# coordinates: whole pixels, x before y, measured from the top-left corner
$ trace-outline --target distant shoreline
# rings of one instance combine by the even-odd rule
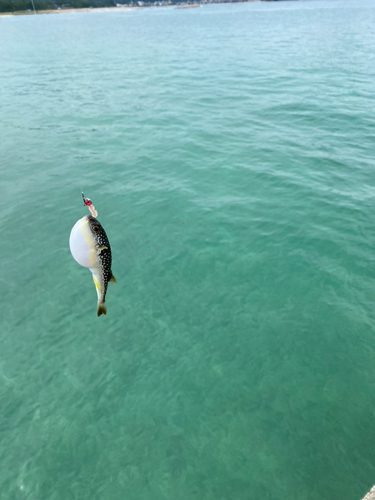
[[[84,13],[99,12],[108,12],[115,11],[117,12],[139,10],[142,7],[124,7],[110,7],[88,8],[72,8],[66,9],[40,10],[36,11],[36,14],[32,11],[24,11],[4,13],[0,13],[0,17],[27,15],[54,14]]]
[[[129,6],[125,5],[109,7],[85,8],[67,8],[43,10],[38,10],[35,12],[31,10],[26,11],[4,12],[0,12],[0,17],[4,17],[26,15],[56,14],[86,13],[91,13],[95,12],[99,13],[108,12],[122,12],[139,10],[145,8],[159,7],[159,5],[149,5],[145,4],[141,6]],[[205,5],[218,4],[241,3],[254,3],[262,1],[271,1],[269,0],[257,0],[223,1],[217,0],[219,1],[201,2],[181,2],[174,4],[160,5],[163,7],[170,7],[182,9],[183,8],[192,8]],[[277,2],[281,0],[273,0]]]

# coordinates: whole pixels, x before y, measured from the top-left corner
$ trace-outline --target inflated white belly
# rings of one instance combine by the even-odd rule
[[[69,240],[70,251],[71,251],[73,257],[82,267],[93,268],[97,267],[96,262],[96,253],[95,242],[90,230],[88,223],[88,216],[86,216],[76,222],[72,229]]]

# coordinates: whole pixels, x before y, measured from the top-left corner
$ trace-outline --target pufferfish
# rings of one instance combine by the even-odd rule
[[[113,275],[111,269],[112,261],[111,248],[105,230],[96,218],[97,213],[90,199],[85,199],[82,192],[85,205],[87,205],[92,215],[88,215],[77,221],[71,231],[69,242],[70,250],[74,259],[82,266],[90,269],[96,289],[98,298],[97,315],[100,316],[107,313],[107,308],[105,300],[108,284],[110,282],[116,284],[116,280]]]

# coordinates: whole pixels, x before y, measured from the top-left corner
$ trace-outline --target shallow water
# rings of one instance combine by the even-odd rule
[[[374,2],[348,0],[217,5],[185,10],[162,8],[135,11],[0,18],[0,70],[1,232],[2,238],[0,356],[0,500],[117,500],[197,499],[202,500],[306,500],[359,499],[374,482],[375,351],[374,78],[375,6]],[[96,293],[89,271],[77,265],[68,251],[69,230],[87,211],[81,200],[81,190],[93,200],[112,246],[114,274],[119,286],[108,285],[108,316],[96,318]]]

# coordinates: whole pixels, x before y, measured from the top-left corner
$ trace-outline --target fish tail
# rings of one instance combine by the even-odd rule
[[[107,313],[107,307],[105,302],[98,302],[97,315],[98,317],[102,315],[102,314],[106,315]]]

